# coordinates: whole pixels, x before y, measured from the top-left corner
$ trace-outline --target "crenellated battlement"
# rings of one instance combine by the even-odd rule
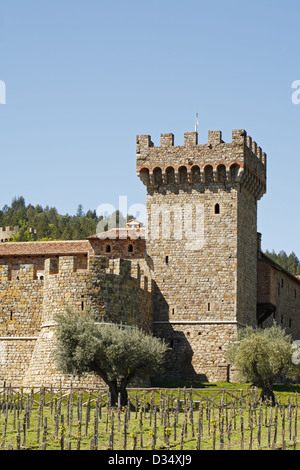
[[[119,276],[121,280],[131,280],[139,284],[141,289],[151,292],[152,290],[152,283],[149,279],[150,272],[145,275],[138,262],[136,262],[124,259],[110,259],[105,256],[90,255],[88,259],[88,265],[87,269],[77,269],[76,260],[77,262],[76,256],[63,256],[56,258],[50,258],[45,261],[45,280],[55,275],[69,276],[76,275],[77,271],[82,276],[101,276],[110,275]],[[7,266],[0,266],[0,282],[1,280],[1,268],[5,268],[3,276],[6,276],[10,268]],[[34,277],[34,273],[32,273],[33,279]]]
[[[160,147],[155,146],[151,139],[151,135],[138,135],[136,139],[136,148],[137,158],[142,157],[145,152],[149,149],[155,149],[159,148],[163,149],[175,147],[175,149],[182,150],[186,148],[196,147],[200,149],[211,148],[221,145],[230,146],[236,151],[239,148],[247,147],[252,153],[256,157],[264,163],[266,163],[266,155],[257,144],[247,133],[244,129],[236,129],[232,131],[232,139],[231,143],[225,143],[222,139],[222,132],[218,130],[208,131],[208,140],[206,144],[198,144],[198,132],[190,132],[184,133],[184,146],[174,146],[174,133],[163,133],[160,137]]]
[[[10,241],[12,240],[14,236],[16,236],[19,230],[19,226],[9,227],[11,226],[8,226],[4,227],[0,227],[0,242],[5,242]]]
[[[223,141],[221,131],[209,131],[207,144],[198,144],[198,132],[184,133],[184,146],[174,146],[174,134],[161,134],[160,146],[154,146],[150,135],[138,135],[136,141],[137,173],[144,184],[154,189],[162,186],[176,184],[200,184],[211,185],[215,183],[242,183],[251,190],[256,198],[260,199],[266,191],[266,168],[267,156],[252,138],[242,129],[232,130],[232,140],[229,144]]]
[[[18,231],[19,230],[19,226],[14,226],[13,228],[9,226],[5,227],[0,227],[0,234],[5,233],[14,233]]]
[[[54,259],[48,258],[45,263],[43,318],[45,324],[53,322],[56,314],[68,308],[79,310],[90,309],[94,311],[97,318],[103,318],[107,321],[136,325],[149,330],[151,326],[152,284],[141,270],[139,264],[123,259],[109,259],[105,256],[95,255],[89,255],[87,269],[77,269],[75,256],[64,256]]]
[[[19,226],[9,227],[11,226],[7,226],[5,227],[0,227],[0,242],[8,242],[12,241],[15,236],[17,236],[18,232],[19,232],[20,228]],[[29,232],[33,237],[35,241],[37,238],[37,230],[32,228],[29,228]]]
[[[110,275],[118,276],[123,281],[134,281],[143,290],[150,292],[152,291],[152,282],[150,278],[150,271],[145,275],[138,262],[122,259],[110,259],[104,256],[96,256],[90,255],[88,261],[88,265],[87,269],[77,268],[77,260],[76,256],[62,256],[55,258],[49,258],[45,260],[45,267],[42,275],[37,276],[37,270],[35,264],[28,264],[20,265],[19,269],[13,269],[13,265],[0,265],[0,291],[1,289],[1,284],[5,282],[36,281],[34,280],[44,281],[54,277],[61,276],[66,278],[78,275],[80,277],[85,279],[91,276],[106,276],[108,280]]]
[[[0,265],[0,283],[2,282],[13,281],[27,281],[36,280],[37,278],[37,273],[35,265],[29,264],[23,264],[25,265],[20,265],[20,267],[17,271],[13,270],[12,266],[10,265]],[[12,273],[14,273],[14,276],[12,276]]]

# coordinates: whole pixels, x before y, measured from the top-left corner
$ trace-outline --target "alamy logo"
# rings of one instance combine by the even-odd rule
[[[296,365],[300,364],[300,340],[295,340],[292,345],[294,351],[292,355],[292,363]]]
[[[295,80],[292,84],[292,88],[295,89],[295,90],[292,95],[292,103],[295,104],[300,104],[300,80]]]
[[[0,80],[0,104],[6,104],[6,85],[4,81]]]
[[[165,204],[160,205],[156,204],[151,204],[150,213],[147,222],[146,229],[146,238],[154,240],[184,240],[185,248],[189,250],[200,250],[204,244],[204,208],[203,204],[171,204],[173,205]]]
[[[204,222],[204,204],[151,204],[148,213],[144,204],[134,204],[127,209],[127,200],[126,196],[119,196],[119,213],[121,213],[126,221],[128,214],[138,217],[145,221],[145,236],[146,240],[183,240],[186,250],[199,250],[205,245]],[[103,232],[112,229],[116,227],[126,229],[126,222],[123,224],[117,224],[115,207],[110,204],[103,204],[97,207],[97,215],[104,218],[97,224],[97,234],[100,238]],[[112,230],[107,234],[107,238],[116,239],[116,238],[127,239],[127,230],[118,231]],[[107,219],[110,213],[114,215]]]

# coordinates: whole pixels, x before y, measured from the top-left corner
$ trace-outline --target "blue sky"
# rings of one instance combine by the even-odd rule
[[[127,196],[128,206],[145,203],[145,188],[135,175],[135,140],[137,134],[149,134],[158,146],[160,133],[174,132],[176,145],[182,145],[184,132],[194,131],[195,113],[199,114],[199,143],[207,143],[207,130],[221,130],[225,141],[230,142],[232,129],[244,128],[268,155],[268,192],[258,204],[258,230],[263,233],[263,249],[293,251],[300,257],[299,185],[300,165],[300,106],[292,103],[292,82],[300,79],[300,0],[284,2],[267,0],[247,2],[230,1],[160,0],[145,1],[55,0],[12,0],[1,2],[0,19],[0,79],[6,83],[6,105],[0,105],[0,144],[1,166],[0,207],[10,203],[14,196],[24,196],[27,203],[55,206],[60,213],[74,214],[81,203],[86,211],[108,202],[118,208],[118,196]]]

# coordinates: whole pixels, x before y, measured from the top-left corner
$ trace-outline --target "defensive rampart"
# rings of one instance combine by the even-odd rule
[[[30,387],[70,382],[71,378],[62,376],[56,369],[53,354],[55,346],[55,318],[57,313],[63,313],[68,307],[76,311],[92,308],[98,321],[111,322],[139,327],[150,332],[152,323],[152,282],[141,272],[138,264],[122,259],[112,260],[99,256],[89,256],[87,269],[77,269],[75,256],[65,256],[57,258],[50,258],[45,261],[44,277],[37,279],[35,265],[23,265],[12,279],[10,266],[0,266],[0,298],[1,302],[0,347],[0,379],[12,384]],[[81,381],[86,385],[95,383],[95,378],[90,376]]]

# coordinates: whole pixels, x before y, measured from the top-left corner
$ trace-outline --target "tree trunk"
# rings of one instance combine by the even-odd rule
[[[109,384],[108,382],[111,399],[111,406],[116,407],[114,406],[118,406],[118,401],[119,395],[120,393],[120,405],[122,406],[126,406],[128,401],[128,395],[126,387],[126,382],[122,379],[121,382],[119,386],[118,387],[117,381],[109,382]]]
[[[126,382],[122,380],[120,386],[119,390],[120,392],[120,396],[121,406],[126,406],[128,402],[128,395],[126,385],[127,387],[127,382]]]
[[[272,405],[275,405],[276,399],[275,401],[275,396],[271,385],[264,384],[262,387],[262,390],[260,395],[260,399],[263,401],[267,401],[267,400],[271,401]]]

